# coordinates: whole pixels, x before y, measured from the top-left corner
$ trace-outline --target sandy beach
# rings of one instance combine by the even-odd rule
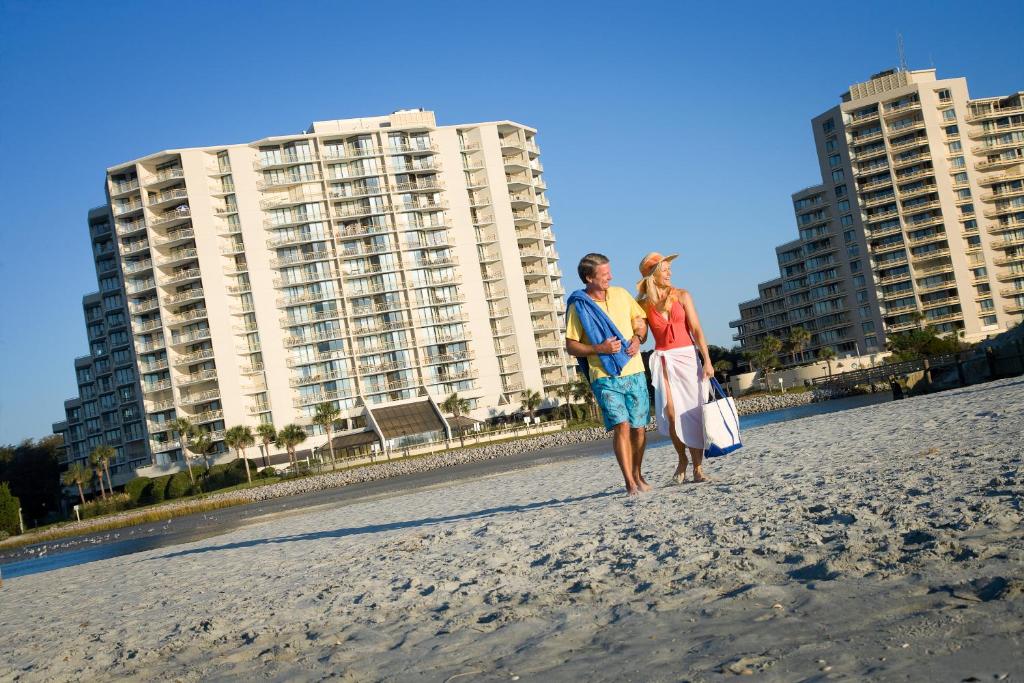
[[[709,464],[714,483],[667,487],[676,457],[667,446],[649,450],[645,469],[656,491],[627,500],[609,448],[609,456],[546,464],[471,481],[296,515],[253,520],[250,526],[203,541],[7,580],[0,591],[0,680],[106,680],[124,677],[150,680],[543,681],[701,681],[753,674],[765,680],[1022,680],[1024,641],[1024,474],[1024,380],[1017,379],[749,430],[742,451]]]

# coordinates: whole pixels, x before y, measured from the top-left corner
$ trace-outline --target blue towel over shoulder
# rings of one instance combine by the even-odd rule
[[[629,340],[625,339],[606,313],[586,294],[584,289],[573,291],[567,301],[566,320],[569,314],[568,307],[575,304],[576,312],[583,330],[591,344],[599,344],[611,337],[617,337],[622,344],[620,351],[613,354],[599,354],[599,359],[605,371],[611,376],[619,376],[626,365],[631,359],[625,350],[629,344]],[[578,358],[579,372],[590,382],[588,358]]]

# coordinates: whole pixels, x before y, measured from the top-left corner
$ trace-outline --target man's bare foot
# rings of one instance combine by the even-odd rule
[[[626,491],[627,496],[632,497],[636,496],[641,492],[635,487],[631,487],[627,486]]]
[[[642,475],[638,475],[636,479],[637,483],[637,487],[640,492],[648,492],[652,490],[651,486]]]

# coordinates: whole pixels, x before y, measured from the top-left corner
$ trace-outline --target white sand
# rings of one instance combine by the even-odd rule
[[[1024,381],[1019,379],[750,430],[745,449],[709,465],[717,483],[666,488],[676,457],[667,447],[648,452],[646,471],[657,490],[637,500],[624,497],[612,456],[537,467],[438,489],[268,520],[216,538],[6,581],[0,593],[0,678],[5,680],[222,679],[441,681],[528,681],[656,681],[713,680],[750,672],[774,680],[1021,680],[1024,670],[1024,537],[1022,529]]]

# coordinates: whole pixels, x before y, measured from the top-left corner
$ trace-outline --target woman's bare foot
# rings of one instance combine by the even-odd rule
[[[648,482],[642,478],[638,480],[637,487],[639,491],[644,493],[648,492],[652,490],[652,488]]]
[[[681,470],[677,468],[677,469],[673,475],[672,480],[674,484],[681,484],[686,482],[686,476],[685,469]]]
[[[634,487],[627,487],[626,492],[627,496],[632,497],[637,496],[640,492],[638,488]]]
[[[693,479],[694,483],[699,483],[711,480],[705,475],[702,467],[697,467],[694,471],[694,475]]]

